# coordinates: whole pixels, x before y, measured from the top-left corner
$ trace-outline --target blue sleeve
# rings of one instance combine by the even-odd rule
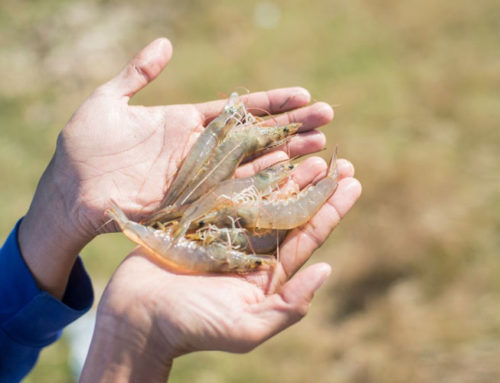
[[[93,292],[91,282],[79,257],[77,260],[70,275],[64,296],[61,301],[42,291],[38,287],[20,252],[17,237],[20,220],[0,250],[0,383],[7,382],[18,382],[30,371],[36,362],[41,349],[57,340],[62,332],[62,328],[78,318],[91,308],[93,301]]]

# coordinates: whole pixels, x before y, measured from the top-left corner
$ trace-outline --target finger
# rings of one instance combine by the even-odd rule
[[[320,132],[315,131],[309,132],[292,137],[289,142],[278,147],[267,153],[262,154],[255,158],[251,157],[248,162],[238,168],[235,174],[236,178],[250,176],[267,167],[291,157],[297,157],[316,152],[324,148],[326,141],[324,134]]]
[[[294,229],[290,232],[280,248],[281,262],[285,273],[287,277],[294,274],[308,259],[314,251],[325,241],[332,230],[337,226],[341,219],[350,210],[361,194],[361,184],[354,178],[348,177],[340,180],[336,191],[317,213],[313,216],[309,222],[301,227]]]
[[[321,157],[310,157],[302,162],[291,174],[292,182],[298,185],[299,189],[302,189],[311,183],[315,183],[326,175],[327,167],[326,163]],[[235,178],[249,177],[264,169],[277,163],[289,159],[289,156],[283,151],[273,151],[257,158],[254,160],[239,167],[235,173]],[[355,172],[354,167],[351,162],[345,159],[337,159],[338,177],[340,179],[348,177],[353,177]]]
[[[258,158],[241,166],[236,170],[235,175],[236,178],[249,177],[268,167],[273,165],[279,162],[287,160],[289,157],[285,152],[281,151],[274,151],[258,157]]]
[[[305,315],[314,296],[314,294],[323,284],[331,273],[331,267],[325,263],[319,263],[308,267],[295,275],[287,282],[283,286],[280,292],[280,294],[283,300]]]
[[[255,306],[252,314],[260,320],[257,322],[261,324],[261,328],[252,328],[259,336],[258,343],[265,341],[298,321],[306,315],[315,292],[321,287],[330,274],[331,270],[329,265],[322,263],[310,266],[297,274],[283,285],[279,293],[268,295],[264,301]]]
[[[320,151],[325,147],[326,143],[326,139],[325,135],[321,131],[313,130],[292,136],[286,143],[275,148],[274,150],[280,150],[286,152],[291,157],[295,157],[302,156]]]
[[[159,38],[150,43],[137,54],[126,66],[119,74],[103,86],[105,89],[110,90],[121,97],[131,97],[150,82],[156,78],[164,68],[170,59],[172,54],[172,46],[169,40],[165,38]]]
[[[291,176],[292,180],[302,189],[312,183],[315,183],[325,176],[327,171],[327,166],[325,161],[319,157],[311,157],[305,161],[298,167],[294,171]],[[338,179],[340,180],[347,177],[354,177],[354,167],[348,160],[344,159],[337,159]]]
[[[265,155],[272,153],[277,153],[281,152],[286,154],[287,157],[294,158],[320,151],[325,147],[326,139],[323,133],[318,131],[310,131],[292,136],[286,143],[273,148],[269,149],[262,154],[258,154],[245,159],[245,162],[252,163]]]
[[[315,104],[288,112],[281,115],[270,117],[266,119],[266,125],[277,124],[282,125],[298,122],[303,123],[298,132],[304,132],[327,124],[334,118],[334,112],[331,106],[323,102],[317,102]]]
[[[252,114],[257,115],[273,114],[280,113],[307,105],[310,101],[310,94],[306,89],[299,87],[292,87],[290,88],[283,88],[266,91],[251,93],[240,97],[241,100]],[[221,111],[226,104],[227,99],[212,101],[194,105],[203,116],[206,122],[216,117]]]

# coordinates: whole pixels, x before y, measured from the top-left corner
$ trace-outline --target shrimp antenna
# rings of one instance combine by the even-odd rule
[[[114,219],[112,218],[110,218],[101,225],[96,229],[96,233],[102,233],[102,231],[101,230],[110,223],[114,221]]]
[[[342,107],[342,104],[335,104],[325,103],[328,105],[333,109],[338,107]],[[316,103],[314,102],[319,102],[320,100],[313,98],[312,97],[311,102]],[[320,101],[323,102],[325,101]]]
[[[287,156],[290,158],[291,153],[290,144],[291,138],[290,136],[290,140],[285,141],[285,145],[286,151]]]
[[[280,261],[280,250],[279,233],[277,229],[276,232],[276,257],[278,264]]]
[[[278,127],[279,124],[277,120],[276,117],[273,116],[270,112],[263,108],[255,107],[251,107],[253,108],[248,108],[249,112],[250,110],[255,111],[259,111],[266,115],[275,122]]]
[[[237,86],[231,89],[234,91],[241,90],[243,90],[247,95],[251,92],[250,91],[247,87],[240,85],[241,86]]]
[[[290,161],[290,162],[295,164],[298,160],[299,159],[305,156],[303,155],[298,154],[294,156],[289,158],[288,161]]]
[[[251,242],[250,237],[248,234],[248,230],[242,227],[241,223],[237,221],[237,225],[238,225],[240,229],[244,229],[243,234],[246,238],[248,245],[253,254],[256,254],[255,250]]]

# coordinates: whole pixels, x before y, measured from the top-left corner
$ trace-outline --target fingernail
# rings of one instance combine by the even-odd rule
[[[337,165],[339,169],[339,172],[347,175],[352,176],[355,174],[355,170],[353,164],[349,161],[345,159],[341,159],[337,160]]]
[[[362,186],[360,182],[356,179],[354,178],[352,178],[347,180],[347,183],[344,188],[347,192],[351,192],[352,189],[356,189],[356,192],[360,195],[362,191]]]
[[[315,266],[319,269],[318,272],[321,275],[314,289],[315,292],[321,287],[330,275],[331,273],[331,266],[325,263],[322,263]]]
[[[305,96],[308,100],[310,100],[311,96],[308,90],[304,88],[300,87],[298,89],[298,94],[301,95]]]

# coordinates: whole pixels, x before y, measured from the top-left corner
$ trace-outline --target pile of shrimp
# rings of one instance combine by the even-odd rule
[[[167,265],[175,270],[190,273],[219,273],[226,272],[241,273],[272,268],[277,262],[276,251],[288,230],[304,225],[321,207],[336,190],[337,182],[336,154],[332,157],[327,175],[318,182],[300,191],[286,192],[284,187],[296,165],[288,161],[277,163],[247,178],[233,178],[236,169],[244,161],[287,142],[300,129],[301,123],[293,123],[284,125],[270,124],[270,119],[263,119],[253,116],[239,99],[237,94],[233,93],[219,116],[212,120],[199,137],[181,164],[158,209],[141,222],[131,221],[115,204],[106,213],[118,223],[122,231],[129,239],[145,248],[163,260]]]

